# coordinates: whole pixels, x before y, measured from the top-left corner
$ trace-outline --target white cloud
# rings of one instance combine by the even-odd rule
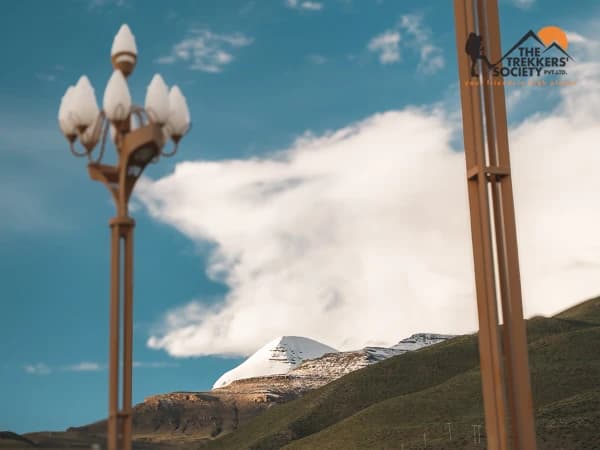
[[[80,362],[80,363],[63,367],[63,370],[67,371],[82,372],[88,372],[104,370],[106,367],[96,362]]]
[[[139,187],[139,195],[153,217],[173,226],[195,241],[209,241],[215,245],[207,272],[230,287],[227,297],[212,306],[193,301],[168,313],[161,332],[150,337],[149,346],[177,356],[212,354],[249,354],[275,336],[287,334],[309,336],[341,349],[354,349],[375,341],[392,343],[416,331],[457,333],[472,332],[477,326],[464,162],[464,155],[452,148],[455,111],[413,107],[376,115],[346,128],[317,137],[307,132],[288,149],[271,157],[213,162],[183,162],[170,175],[154,182],[144,178]],[[568,69],[578,85],[560,90],[560,100],[554,110],[531,116],[511,130],[510,139],[525,315],[551,314],[599,293],[600,265],[599,201],[600,131],[600,65],[597,56],[589,56]]]
[[[231,63],[234,58],[232,51],[252,44],[253,39],[246,36],[241,33],[227,34],[218,34],[206,29],[191,29],[186,38],[173,46],[170,54],[157,59],[156,62],[160,64],[170,64],[178,62],[182,62],[187,63],[190,69],[213,73],[218,73],[222,71],[224,66]]]
[[[318,11],[323,9],[323,4],[320,2],[311,1],[307,0],[303,1],[297,0],[286,0],[285,3],[288,8],[295,9],[313,11]]]
[[[576,32],[566,31],[566,35],[569,43],[572,43],[585,44],[591,41],[587,38]]]
[[[39,72],[41,73],[37,73],[36,76],[39,80],[43,81],[50,82],[56,81],[56,75],[49,73],[45,73]]]
[[[46,375],[51,373],[52,371],[46,364],[42,363],[36,363],[38,364],[34,364],[26,365],[23,367],[25,372],[29,374],[40,375]]]
[[[445,66],[445,61],[442,53],[440,48],[429,44],[423,44],[420,48],[420,60],[419,64],[418,69],[427,74],[434,73],[441,69]]]
[[[407,40],[408,45],[419,51],[419,64],[418,69],[424,73],[429,74],[433,73],[441,69],[445,66],[445,62],[441,48],[432,44],[432,34],[431,30],[423,25],[422,15],[405,15],[401,17],[399,27],[409,35],[410,39]]]
[[[90,0],[88,5],[89,9],[93,9],[100,8],[107,6],[112,5],[119,7],[125,6],[127,4],[125,0]]]
[[[249,13],[254,10],[254,9],[256,6],[256,1],[252,0],[251,0],[242,6],[242,7],[239,12],[240,15],[244,15]]]
[[[367,47],[372,52],[379,54],[379,61],[383,64],[388,64],[400,61],[400,33],[395,30],[389,30],[381,34],[372,38]]]
[[[136,368],[170,368],[179,367],[179,364],[170,362],[142,362],[134,361],[133,363],[133,367]]]
[[[400,19],[396,28],[387,31],[371,39],[367,46],[368,50],[379,54],[379,61],[383,64],[395,63],[401,61],[401,47],[408,48],[418,52],[419,56],[418,70],[426,74],[431,74],[436,72],[445,66],[445,62],[441,48],[438,47],[432,43],[432,33],[430,29],[424,26],[420,15],[404,15]]]
[[[578,60],[580,55],[584,58],[589,57],[598,53],[600,49],[600,42],[599,40],[584,36],[576,32],[565,30],[566,34],[569,44],[569,53],[575,54]]]
[[[474,312],[469,310],[469,273],[467,217],[456,212],[466,205],[464,188],[462,155],[452,152],[449,143],[451,131],[442,112],[410,108],[378,115],[323,137],[304,136],[288,151],[271,159],[179,164],[174,174],[153,184],[141,183],[141,197],[155,216],[174,225],[194,239],[206,239],[217,244],[208,272],[227,283],[232,290],[224,302],[212,308],[193,302],[166,315],[165,332],[150,339],[150,347],[167,349],[173,355],[249,353],[278,334],[307,335],[339,348],[358,348],[372,340],[394,342],[416,330],[454,328],[458,322],[466,330],[474,329]]]
[[[527,9],[531,7],[535,2],[535,0],[513,0],[514,5],[522,9]]]
[[[325,64],[328,60],[325,56],[318,54],[311,54],[307,56],[307,60],[313,64],[320,65]]]
[[[42,71],[36,73],[35,75],[39,80],[49,82],[53,82],[57,80],[58,76],[64,72],[64,66],[60,64],[56,64],[51,67]]]
[[[107,365],[94,362],[85,361],[78,363],[59,367],[57,370],[64,372],[93,372],[102,371],[107,369]],[[175,362],[146,362],[134,361],[132,364],[134,368],[146,368],[157,369],[179,367],[179,364]],[[25,365],[23,368],[26,373],[38,375],[46,375],[52,373],[55,369],[43,363]]]
[[[531,89],[527,90],[518,87],[511,90],[505,89],[505,97],[507,112],[510,116],[511,111],[515,111],[518,106],[522,105],[525,100],[529,98],[531,93]]]

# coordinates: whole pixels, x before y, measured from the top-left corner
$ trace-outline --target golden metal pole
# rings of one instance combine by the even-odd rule
[[[110,328],[110,356],[109,379],[109,412],[107,445],[109,450],[131,450],[132,432],[132,369],[133,357],[132,353],[133,333],[133,237],[134,220],[126,216],[113,218],[110,222],[112,232],[111,263],[111,305]],[[119,411],[119,390],[120,386],[119,373],[119,333],[120,319],[119,314],[122,303],[123,307],[123,358],[122,406]],[[123,303],[120,297],[120,279],[121,269],[123,273]],[[124,247],[124,261],[121,265],[121,242]],[[126,207],[120,211],[126,211]]]
[[[504,343],[507,384],[509,388],[507,392],[512,422],[512,441],[514,449],[535,450],[536,446],[534,416],[529,367],[525,324],[523,314],[515,214],[510,166],[504,85],[500,84],[486,83],[484,89],[492,120],[488,120],[488,139],[491,155],[491,165],[506,168],[506,174],[495,178],[492,193],[495,205],[494,209],[496,217],[496,237],[498,248],[498,267],[501,283]],[[491,61],[499,61],[502,56],[498,8],[497,0],[485,2],[478,0],[480,22],[484,24],[486,44]],[[483,73],[490,79],[490,75],[487,70]]]
[[[119,357],[119,328],[120,290],[120,228],[118,222],[110,221],[111,233],[111,279],[110,320],[109,355],[109,414],[107,428],[107,445],[109,450],[117,450],[119,425],[118,409],[119,387],[118,377]]]
[[[497,0],[455,0],[456,36],[466,159],[477,298],[480,330],[479,335],[482,384],[488,449],[504,450],[509,448],[508,435],[514,450],[535,450],[536,446],[524,320],[523,318],[514,208],[510,173],[504,87],[493,83],[488,67],[481,64],[482,77],[472,78],[465,47],[469,33],[474,32],[482,36],[490,61],[500,61],[501,53]],[[499,288],[504,323],[503,348],[500,347],[497,301],[497,288]],[[512,426],[507,426],[507,403]],[[491,228],[490,213],[494,224],[494,234]],[[498,273],[498,286],[496,286],[496,268]]]
[[[126,150],[121,141],[118,146],[120,158],[119,188],[113,191],[117,209],[117,217],[113,218],[110,223],[113,228],[113,276],[116,272],[116,282],[112,286],[112,296],[111,311],[115,308],[117,312],[111,315],[111,348],[115,353],[111,360],[111,368],[109,392],[111,410],[118,409],[118,392],[122,386],[121,408],[116,414],[115,425],[108,427],[108,450],[131,450],[132,442],[132,400],[133,330],[133,230],[135,223],[133,219],[128,216],[128,202],[133,186],[133,181],[123,169],[127,167]],[[118,350],[120,342],[118,332],[120,324],[118,315],[122,305],[123,311],[123,345],[122,368],[122,385],[119,379],[118,366]],[[121,303],[119,277],[121,271],[123,278],[122,302]],[[129,121],[121,127],[124,132],[129,132]],[[120,248],[123,243],[124,261],[121,261]],[[116,330],[114,336],[112,330]]]
[[[133,241],[134,221],[130,219],[130,224],[125,227],[123,236],[125,246],[124,269],[124,344],[123,367],[123,403],[122,407],[123,413],[123,450],[131,450],[132,432],[132,367],[133,357],[132,353],[133,333]]]
[[[481,106],[481,92],[466,85],[470,82],[470,67],[464,47],[468,34],[468,30],[473,30],[475,26],[472,4],[470,0],[455,0],[456,33],[460,79],[467,180],[471,218],[472,243],[473,247],[479,326],[479,350],[486,425],[487,446],[489,450],[507,450],[506,416],[500,342],[498,330],[498,321],[491,235],[490,208],[485,178],[477,176],[477,171],[485,165],[483,118]]]

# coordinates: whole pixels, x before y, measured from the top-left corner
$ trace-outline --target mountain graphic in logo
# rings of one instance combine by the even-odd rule
[[[568,39],[566,33],[558,27],[554,26],[548,26],[541,29],[536,33],[532,30],[530,30],[520,38],[518,42],[514,45],[504,54],[500,60],[492,65],[495,66],[499,64],[516,50],[521,47],[530,39],[532,39],[545,48],[542,54],[550,50],[555,49],[562,53],[571,60],[575,60],[571,55],[567,53],[568,45]]]
[[[549,51],[550,50],[555,49],[557,50],[566,56],[570,59],[574,61],[574,58],[565,51],[560,45],[555,42],[552,43],[552,44],[545,49],[542,53],[543,54]]]
[[[493,65],[497,65],[498,64],[507,57],[518,48],[522,46],[524,43],[530,39],[533,39],[546,48],[546,45],[538,36],[533,30],[529,30],[526,34],[522,36],[518,42],[514,45],[504,54],[500,60]]]
[[[489,61],[485,50],[483,37],[473,32],[469,33],[464,50],[470,58],[471,77],[479,77],[477,67],[482,63],[494,77],[539,77],[543,75],[567,75],[566,67],[570,61],[574,61],[573,57],[567,52],[569,45],[568,35],[560,28],[555,26],[546,26],[536,32],[530,29],[497,61]]]

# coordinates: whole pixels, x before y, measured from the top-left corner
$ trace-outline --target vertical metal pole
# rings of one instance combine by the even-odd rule
[[[488,134],[494,150],[491,165],[506,168],[506,174],[497,178],[493,183],[494,210],[496,218],[496,238],[498,245],[498,265],[501,284],[504,333],[504,347],[507,383],[509,388],[507,392],[512,422],[512,441],[514,449],[535,450],[536,446],[534,417],[528,358],[526,331],[523,315],[515,214],[511,176],[504,85],[485,84],[484,88],[489,106]],[[497,0],[483,2],[478,0],[481,20],[485,25],[485,34],[489,58],[493,61],[499,61],[502,55]]]
[[[476,30],[472,0],[454,0],[455,15],[462,111],[470,211],[479,325],[479,351],[487,435],[489,450],[507,450],[506,419],[506,411],[497,310],[495,278],[491,232],[490,209],[486,178],[477,174],[486,165],[481,94],[479,90],[470,86],[470,63],[464,50],[469,31]]]
[[[133,329],[133,236],[134,224],[132,220],[124,229],[125,258],[124,259],[124,344],[123,367],[123,403],[122,407],[123,433],[123,445],[122,450],[131,450],[132,432],[132,364],[133,360],[132,353]]]
[[[535,450],[536,444],[525,326],[523,317],[514,207],[510,169],[504,89],[503,85],[494,83],[487,67],[481,64],[481,86],[469,84],[480,79],[471,79],[469,62],[464,48],[469,32],[476,32],[482,36],[489,61],[500,61],[501,49],[497,0],[455,0],[456,30],[465,144],[469,190],[478,309],[480,321],[480,356],[488,448],[508,449],[505,395],[511,418],[511,447],[516,450]],[[498,351],[497,331],[498,327],[496,289],[490,290],[489,280],[495,281],[497,267],[504,326],[503,341],[504,365],[497,366],[496,356],[492,357],[493,371],[489,371],[482,352],[487,343],[486,335],[492,336],[491,351]],[[494,237],[490,227],[490,211],[494,221]],[[492,252],[490,259],[488,250],[495,244],[496,253]],[[483,138],[484,134],[487,139],[487,153]],[[489,191],[492,197],[492,208],[489,203]],[[482,321],[482,316],[487,316],[489,321]],[[474,149],[478,157],[471,156]],[[496,389],[489,389],[490,382]],[[470,186],[478,185],[477,191]],[[479,428],[477,437],[480,442]],[[485,285],[485,290],[478,286]]]
[[[119,360],[119,328],[120,266],[120,228],[119,224],[111,221],[110,225],[111,229],[111,277],[110,320],[109,355],[109,414],[107,426],[107,442],[108,450],[118,450],[118,438],[117,438],[119,426],[118,408],[119,386],[118,374]]]

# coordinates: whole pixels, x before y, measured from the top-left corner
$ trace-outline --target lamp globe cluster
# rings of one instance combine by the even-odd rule
[[[155,74],[147,88],[144,107],[133,104],[127,81],[127,77],[133,72],[137,59],[137,48],[134,36],[128,26],[123,24],[114,39],[111,51],[111,59],[114,70],[105,88],[101,111],[98,105],[95,89],[86,75],[81,76],[75,85],[68,87],[60,103],[58,119],[60,129],[70,144],[74,154],[91,158],[91,154],[101,139],[104,147],[106,133],[110,132],[113,141],[118,147],[123,135],[135,128],[151,123],[161,127],[162,139],[160,143],[161,155],[169,156],[175,152],[163,152],[162,148],[170,138],[176,146],[180,140],[190,129],[190,115],[187,102],[179,87],[175,85],[169,88],[160,74]],[[85,150],[81,152],[75,150],[74,144],[78,138]]]

